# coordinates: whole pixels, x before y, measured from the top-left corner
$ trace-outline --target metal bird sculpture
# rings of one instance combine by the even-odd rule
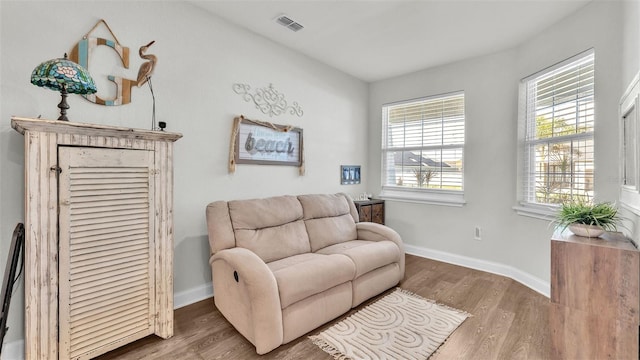
[[[156,63],[157,63],[157,56],[150,54],[145,54],[145,53],[151,45],[155,43],[155,40],[139,48],[139,54],[142,59],[148,60],[141,65],[138,72],[137,82],[137,86],[140,87],[148,81],[152,74]]]

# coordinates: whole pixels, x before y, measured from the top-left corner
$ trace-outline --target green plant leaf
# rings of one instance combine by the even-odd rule
[[[617,231],[617,225],[620,220],[617,208],[612,204],[608,202],[593,204],[582,202],[570,202],[563,203],[554,220],[557,229],[564,231],[569,225],[574,223],[599,226],[608,231]]]

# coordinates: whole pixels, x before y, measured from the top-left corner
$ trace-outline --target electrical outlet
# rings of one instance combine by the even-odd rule
[[[480,227],[478,226],[476,226],[474,232],[474,240],[481,240],[482,236],[482,231]]]

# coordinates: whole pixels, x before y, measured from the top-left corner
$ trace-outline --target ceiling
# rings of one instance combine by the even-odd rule
[[[489,54],[512,47],[526,40],[584,6],[589,0],[431,0],[414,1],[398,0],[376,1],[363,0],[341,1],[317,0],[291,0],[287,1],[243,0],[210,1],[190,0],[193,4],[233,23],[365,81],[371,82],[473,57]],[[275,18],[283,14],[303,25],[304,29],[294,32],[275,22]]]

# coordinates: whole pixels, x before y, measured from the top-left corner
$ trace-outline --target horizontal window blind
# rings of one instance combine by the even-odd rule
[[[526,126],[525,135],[523,201],[528,203],[557,204],[572,200],[590,201],[593,197],[594,161],[594,143],[593,139],[595,118],[594,85],[594,51],[589,51],[524,80],[526,99]]]
[[[436,190],[441,189],[459,191],[463,191],[463,158],[465,122],[464,93],[460,92],[387,105],[383,106],[383,125],[382,156],[383,186],[407,188],[418,190]]]

